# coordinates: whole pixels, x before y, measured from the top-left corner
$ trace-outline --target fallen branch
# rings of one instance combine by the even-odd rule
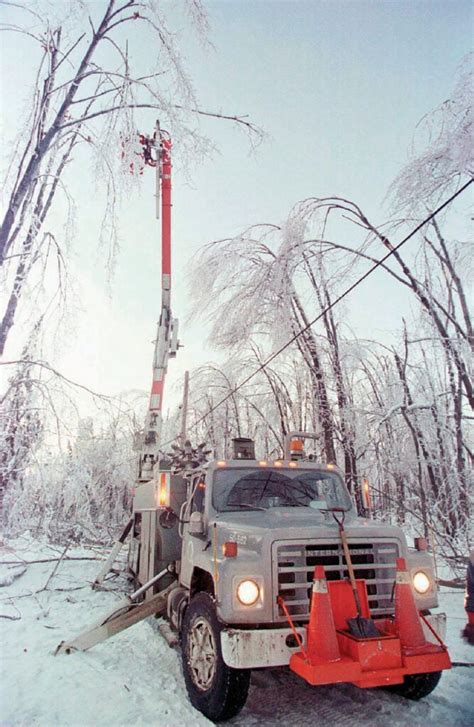
[[[20,594],[12,596],[12,595],[8,596],[5,598],[0,598],[0,602],[10,601],[20,599],[27,597],[35,597],[37,594],[45,592],[44,587],[34,592]],[[84,589],[90,587],[90,581],[88,585],[80,586],[69,588],[56,588],[48,591],[49,593],[56,592],[70,592]]]
[[[456,580],[452,580],[438,579],[437,581],[438,585],[442,586],[451,587],[455,589],[464,590],[466,586],[464,581]]]
[[[0,561],[0,565],[30,565],[34,564],[43,563],[55,562],[61,560],[61,558],[49,558],[47,559],[41,559],[29,561]],[[73,557],[66,557],[62,560],[67,561],[93,561],[104,560],[104,558],[96,557]]]
[[[60,565],[64,558],[69,547],[69,543],[67,543],[63,551],[54,568],[48,578],[42,590],[47,590],[50,582],[56,573]]]

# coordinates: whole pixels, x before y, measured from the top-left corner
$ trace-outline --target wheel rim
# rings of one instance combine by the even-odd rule
[[[211,627],[207,620],[203,617],[198,617],[194,622],[189,632],[188,637],[189,653],[188,660],[192,678],[197,687],[203,691],[208,689],[212,683],[216,670],[217,654],[215,638]]]

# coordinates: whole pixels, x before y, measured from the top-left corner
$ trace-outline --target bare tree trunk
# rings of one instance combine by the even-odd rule
[[[61,130],[61,125],[74,100],[79,87],[84,78],[97,45],[107,32],[109,20],[116,0],[109,0],[106,11],[97,30],[93,35],[90,43],[80,63],[73,79],[70,83],[64,99],[48,130],[43,133],[44,127],[44,118],[41,124],[41,137],[38,142],[23,174],[10,199],[0,230],[0,263],[2,263],[7,255],[12,241],[10,235],[19,210],[22,204],[39,172],[41,166],[53,142]],[[60,35],[55,38],[55,45],[52,52],[52,61],[49,86],[53,86],[57,68],[57,54],[59,50]]]
[[[456,288],[467,334],[467,338],[472,351],[474,352],[474,334],[472,322],[468,305],[462,282],[455,268],[445,240],[441,233],[436,219],[433,219],[431,224],[433,225],[443,254],[438,251],[435,245],[426,236],[425,239],[442,264],[445,265],[449,273]]]
[[[462,429],[462,384],[459,376],[459,383],[457,393],[454,399],[454,420],[456,448],[456,461],[460,487],[459,492],[459,520],[462,525],[469,525],[470,519],[469,476],[466,465],[465,452]]]
[[[317,296],[320,307],[323,312],[323,319],[330,348],[330,356],[336,388],[344,462],[345,479],[349,490],[355,497],[358,512],[363,513],[364,509],[360,484],[357,475],[357,462],[355,448],[355,434],[349,422],[348,409],[350,398],[346,390],[344,376],[341,359],[337,327],[332,313],[330,295],[322,274],[322,270],[320,265],[321,281],[321,288],[319,286],[306,256],[303,254],[306,271]]]
[[[406,359],[404,363],[398,354],[394,352],[395,361],[404,393],[405,403],[401,408],[401,412],[407,426],[411,434],[415,450],[417,465],[421,511],[424,527],[424,534],[427,538],[429,534],[429,524],[426,491],[425,493],[422,461],[424,460],[429,480],[433,490],[437,489],[437,485],[431,463],[431,458],[426,445],[423,434],[417,425],[412,422],[407,410],[407,406],[411,406],[413,402],[406,376]]]
[[[398,251],[394,251],[393,256],[398,262],[412,289],[423,307],[428,313],[433,323],[439,334],[441,343],[445,349],[447,355],[451,357],[457,369],[465,391],[466,396],[472,409],[474,409],[474,394],[471,379],[467,370],[464,362],[452,342],[448,331],[431,301],[425,291],[424,286],[420,283],[404,261]],[[376,230],[364,216],[363,220],[369,229],[375,233],[386,247],[390,250],[394,250],[393,246],[387,238]]]
[[[297,294],[293,290],[292,297],[292,301],[295,309],[296,321],[298,329],[308,327],[306,331],[296,340],[299,347],[304,347],[306,354],[311,363],[311,372],[314,379],[318,404],[326,458],[328,462],[336,463],[336,454],[334,444],[334,431],[332,414],[326,387],[325,378],[319,355],[315,338],[309,326],[309,321]]]

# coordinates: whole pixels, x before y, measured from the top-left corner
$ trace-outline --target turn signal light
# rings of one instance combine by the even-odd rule
[[[232,541],[228,541],[223,544],[222,549],[222,550],[224,557],[236,557],[238,552],[238,546],[237,542]]]

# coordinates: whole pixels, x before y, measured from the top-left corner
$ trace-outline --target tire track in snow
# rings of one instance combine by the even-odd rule
[[[288,670],[282,669],[254,671],[248,702],[241,713],[227,724],[242,727],[275,727],[279,725],[305,727],[312,727],[316,724],[325,724],[331,727],[359,726],[382,727],[446,727],[451,724],[460,727],[472,727],[474,723],[474,708],[471,704],[472,684],[467,675],[459,675],[457,670],[445,673],[436,691],[429,697],[418,702],[410,701],[381,689],[364,690],[348,684],[317,687],[312,687]]]

